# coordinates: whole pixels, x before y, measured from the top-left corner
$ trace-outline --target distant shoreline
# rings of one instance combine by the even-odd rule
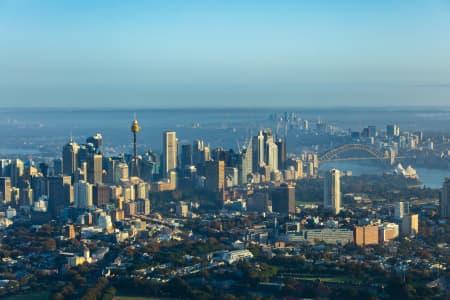
[[[158,107],[138,106],[134,107],[126,106],[113,106],[113,107],[105,105],[106,106],[86,107],[53,106],[43,107],[32,107],[28,106],[24,107],[17,106],[5,107],[6,106],[0,107],[0,111],[6,112],[7,111],[72,111],[76,112],[85,111],[109,112],[114,111],[128,111],[132,112],[141,111],[221,111],[226,110],[233,111],[237,110],[246,111],[250,110],[265,111],[274,111],[278,112],[291,111],[303,111],[307,112],[322,111],[328,112],[333,111],[339,112],[346,111],[376,111],[403,112],[407,111],[424,113],[429,112],[450,112],[450,106],[365,106],[288,106],[284,107],[276,106],[271,107],[269,106],[252,107],[242,106],[243,107],[233,106],[228,107],[226,106],[221,107],[207,106],[171,107]]]

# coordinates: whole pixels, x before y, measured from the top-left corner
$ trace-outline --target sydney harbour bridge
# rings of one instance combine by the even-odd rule
[[[388,148],[388,149],[382,151],[372,146],[364,144],[344,144],[328,150],[319,155],[318,160],[320,165],[321,164],[333,161],[341,161],[364,160],[377,160],[384,165],[393,165],[398,158],[404,158],[402,157],[396,157],[395,152]]]

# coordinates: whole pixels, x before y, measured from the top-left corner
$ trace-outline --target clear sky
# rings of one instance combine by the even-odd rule
[[[450,105],[450,0],[397,0],[263,1],[226,0],[222,1],[168,0],[155,1],[31,0],[0,0],[0,106],[88,106],[92,107],[117,106],[174,107],[275,106],[325,106]]]

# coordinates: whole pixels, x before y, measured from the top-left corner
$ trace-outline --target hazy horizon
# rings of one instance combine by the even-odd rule
[[[443,0],[417,1],[388,1],[364,2],[353,0],[335,2],[323,1],[236,1],[216,2],[194,1],[149,2],[131,1],[32,1],[0,0],[0,106],[112,107],[139,106],[166,107],[263,107],[294,106],[308,107],[347,106],[406,106],[448,105],[450,97],[450,2]]]

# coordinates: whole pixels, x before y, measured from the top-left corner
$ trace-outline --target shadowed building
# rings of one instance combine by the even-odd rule
[[[86,140],[86,142],[92,144],[94,148],[95,153],[101,153],[101,152],[103,141],[102,135],[99,133],[96,134],[96,135],[89,137]]]
[[[324,208],[331,210],[334,214],[338,214],[341,209],[341,202],[340,179],[340,171],[336,169],[331,169],[325,174],[324,183]]]
[[[74,173],[78,167],[78,161],[77,157],[80,146],[71,139],[63,148],[62,157],[62,171],[63,175],[68,176],[73,176]]]
[[[446,218],[450,217],[450,178],[445,178],[445,180],[443,184],[441,195],[440,206],[440,213],[442,218]]]
[[[109,203],[111,198],[111,194],[109,186],[101,184],[97,184],[93,186],[93,202],[94,206],[98,207],[102,207],[104,205]]]
[[[188,144],[185,144],[181,146],[181,169],[183,170],[187,167],[193,165],[193,158],[192,145]]]
[[[276,142],[276,144],[278,148],[278,167],[280,170],[284,170],[286,167],[286,161],[287,157],[286,148],[286,142],[285,140],[280,138]]]
[[[283,183],[278,187],[274,188],[271,192],[272,202],[272,211],[277,212],[284,214],[295,214],[295,185]]]
[[[73,201],[73,188],[71,184],[71,176],[54,176],[47,178],[48,188],[48,208],[53,217],[59,216],[62,209],[69,207]]]
[[[205,181],[205,188],[211,191],[213,191],[218,192],[223,191],[224,187],[225,171],[225,166],[224,161],[206,161],[205,164],[205,170],[204,168],[206,180]]]

